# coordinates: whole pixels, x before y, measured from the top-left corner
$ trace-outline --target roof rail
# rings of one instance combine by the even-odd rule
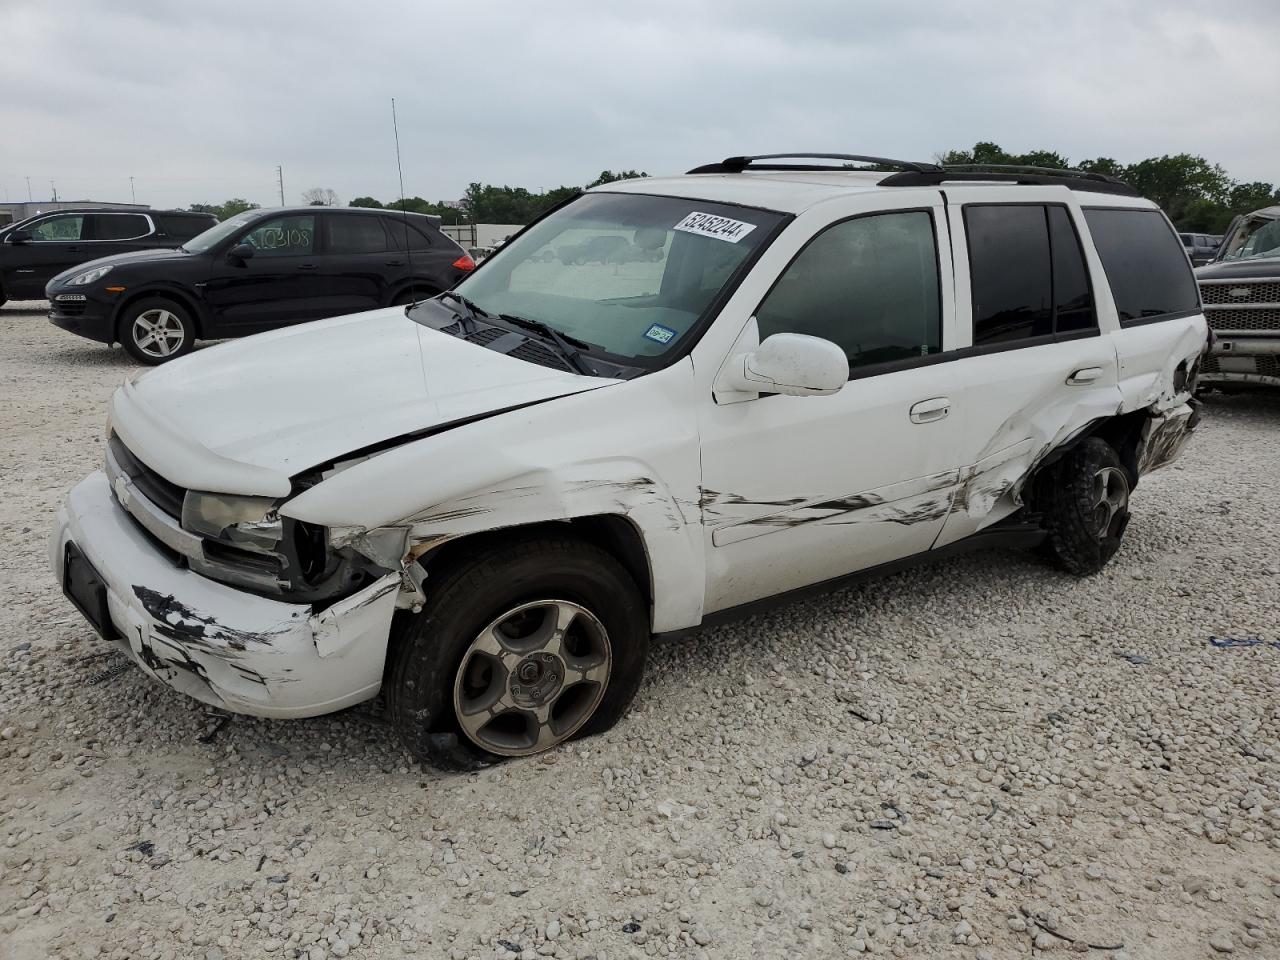
[[[931,170],[898,172],[880,181],[880,186],[933,186],[948,182],[1005,182],[1040,185],[1060,185],[1075,190],[1131,196],[1141,196],[1140,192],[1130,185],[1116,178],[1101,174],[1077,170],[1017,165],[985,164],[958,164],[938,166]]]
[[[689,174],[715,173],[742,173],[749,167],[759,170],[843,170],[855,163],[896,169],[918,174],[929,174],[941,172],[943,168],[936,164],[901,160],[870,156],[830,153],[815,153],[802,152],[730,157],[722,161],[697,167],[688,171]],[[789,159],[811,159],[841,161],[840,165],[822,164],[763,164],[759,161],[784,160]]]

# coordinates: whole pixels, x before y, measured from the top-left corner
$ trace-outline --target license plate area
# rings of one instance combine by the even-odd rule
[[[108,594],[105,582],[76,545],[69,542],[64,550],[63,591],[68,600],[74,605],[105,640],[112,641],[119,639],[120,635],[114,626],[109,615]]]

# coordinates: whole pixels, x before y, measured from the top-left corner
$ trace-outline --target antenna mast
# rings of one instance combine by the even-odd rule
[[[399,181],[400,203],[404,232],[405,251],[410,275],[410,310],[417,303],[416,289],[413,285],[414,275],[413,271],[410,235],[405,198],[398,131],[395,100],[392,96],[391,103],[396,158]]]

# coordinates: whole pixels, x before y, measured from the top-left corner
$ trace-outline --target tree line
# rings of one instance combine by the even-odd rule
[[[969,150],[950,150],[936,157],[940,162],[954,164],[1013,164],[1099,173],[1122,179],[1162,207],[1179,230],[1221,234],[1234,216],[1280,202],[1280,189],[1267,182],[1236,182],[1222,166],[1188,153],[1151,158],[1127,165],[1105,156],[1073,162],[1054,150],[1035,150],[1020,154],[1009,153],[993,142],[978,142]],[[620,180],[648,176],[637,170],[614,172],[607,169],[585,186],[561,186],[541,191],[471,182],[461,202],[432,201],[416,196],[381,201],[369,195],[351,199],[349,207],[390,208],[439,216],[444,224],[473,223],[525,224],[582,190]],[[189,210],[214,214],[221,220],[259,206],[236,197],[221,204],[191,204]],[[311,188],[302,194],[305,204],[331,206],[339,202],[337,195],[329,188]]]

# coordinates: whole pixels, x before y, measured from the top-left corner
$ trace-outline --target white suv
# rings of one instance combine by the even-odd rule
[[[49,558],[68,598],[149,675],[210,705],[266,717],[303,717],[337,710],[384,692],[392,720],[415,755],[447,766],[531,754],[616,723],[638,690],[651,636],[689,630],[795,595],[981,544],[1038,544],[1074,574],[1097,572],[1118,548],[1139,476],[1174,459],[1197,419],[1192,394],[1207,332],[1195,284],[1179,239],[1157,207],[1105,177],[946,168],[837,154],[730,159],[684,176],[613,183],[578,197],[522,231],[454,290],[429,301],[313,323],[211,348],[126,382],[112,398],[106,464],[74,488],[58,513]],[[563,247],[607,256],[545,256]]]

